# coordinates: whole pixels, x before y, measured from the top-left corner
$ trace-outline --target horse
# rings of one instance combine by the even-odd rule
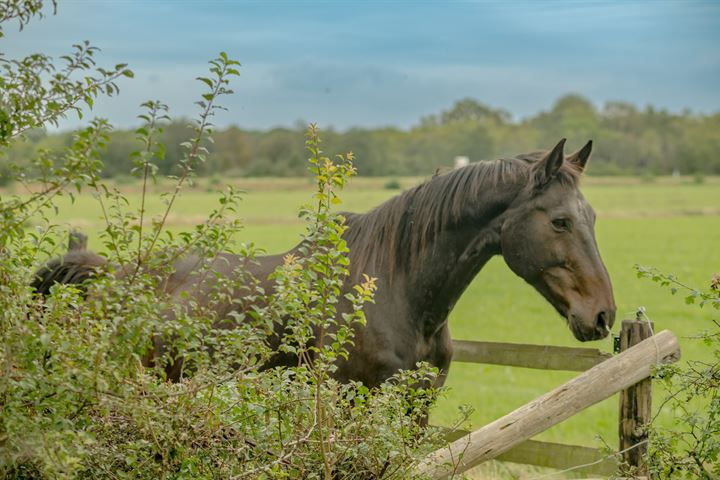
[[[583,342],[607,337],[613,325],[616,310],[610,278],[601,258],[594,233],[596,215],[577,187],[592,151],[592,140],[574,154],[564,155],[564,139],[551,149],[496,160],[478,162],[441,174],[382,203],[368,213],[344,213],[347,228],[343,235],[349,249],[350,271],[343,294],[351,291],[353,280],[365,274],[376,278],[377,290],[374,301],[363,306],[367,324],[357,327],[348,358],[339,360],[334,375],[339,382],[358,381],[369,387],[376,387],[401,369],[411,369],[424,360],[440,370],[436,385],[443,385],[453,356],[448,316],[469,284],[491,258],[500,254],[509,268],[538,291],[565,320],[576,339]],[[266,291],[273,291],[273,281],[267,278],[288,254],[300,255],[300,244],[284,254],[258,257],[255,263],[225,252],[212,259],[210,267],[218,275],[231,277],[239,266],[247,268]],[[95,269],[105,260],[90,252],[72,252],[64,259],[40,270],[33,286],[45,295],[54,281],[68,282],[87,277],[82,268]],[[178,302],[189,298],[202,303],[212,286],[190,274],[201,261],[190,254],[176,262],[165,288]],[[277,353],[262,368],[297,365],[298,359],[287,353]],[[182,374],[181,359],[166,368],[168,379],[178,380]],[[239,303],[231,302],[215,306],[220,317],[228,317]],[[272,347],[277,349],[285,325],[277,324]],[[351,305],[343,299],[336,310],[338,315],[350,311]],[[158,345],[155,355],[166,347]]]

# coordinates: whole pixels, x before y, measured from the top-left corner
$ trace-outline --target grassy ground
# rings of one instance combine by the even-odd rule
[[[665,272],[675,274],[691,285],[706,286],[712,273],[720,270],[720,179],[708,177],[702,184],[683,178],[677,179],[661,178],[651,182],[634,179],[598,179],[588,178],[582,190],[598,214],[597,235],[600,248],[614,284],[619,319],[632,318],[637,307],[644,306],[658,329],[671,329],[680,337],[688,337],[708,325],[713,312],[685,306],[681,298],[671,297],[669,292],[646,280],[637,280],[633,267],[636,263],[654,266]],[[564,323],[535,291],[509,271],[500,258],[495,258],[481,272],[453,311],[450,323],[454,338],[562,345],[578,345]],[[433,414],[434,423],[448,423],[455,417],[459,404],[473,405],[472,427],[478,427],[514,409],[573,377],[572,373],[538,371],[506,367],[454,364],[447,383],[448,392]],[[310,200],[311,183],[305,179],[252,179],[235,182],[248,192],[240,213],[248,225],[241,240],[254,242],[271,253],[280,252],[296,244],[303,227],[296,216],[297,206]],[[538,439],[594,446],[617,445],[617,398],[612,398],[541,434]],[[170,219],[172,229],[182,230],[199,221],[217,203],[212,191],[220,186],[202,182],[184,194]],[[387,179],[361,179],[356,179],[344,197],[343,210],[365,211],[397,193],[383,188]],[[82,196],[74,205],[61,205],[59,220],[69,226],[80,228],[92,235],[103,227],[99,211],[92,198]],[[490,464],[480,473],[482,477],[531,477],[537,471]],[[699,358],[708,354],[697,342],[681,338],[684,359]],[[162,204],[159,196],[153,192],[149,205],[150,211],[158,211]],[[611,351],[611,339],[606,339],[589,345]],[[399,179],[403,188],[417,183],[421,178]],[[662,422],[671,422],[673,411],[661,413]],[[122,186],[134,199],[137,186]],[[91,241],[91,247],[99,247],[96,235]],[[656,404],[662,396],[658,390]]]

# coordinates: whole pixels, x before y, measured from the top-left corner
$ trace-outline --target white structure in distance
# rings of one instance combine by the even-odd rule
[[[456,169],[464,167],[468,165],[469,163],[469,158],[466,156],[456,156],[454,159],[454,168]]]

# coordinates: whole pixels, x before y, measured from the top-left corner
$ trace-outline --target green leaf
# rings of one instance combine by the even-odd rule
[[[214,84],[213,83],[209,78],[203,77],[197,77],[196,79],[206,84],[208,87],[213,88],[214,88]]]

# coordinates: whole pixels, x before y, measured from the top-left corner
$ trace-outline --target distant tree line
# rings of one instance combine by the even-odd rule
[[[451,166],[455,156],[467,156],[472,161],[508,156],[552,146],[561,138],[566,137],[571,148],[580,146],[589,139],[596,141],[590,173],[597,175],[637,174],[641,175],[680,174],[720,174],[720,113],[700,115],[688,111],[678,114],[650,107],[640,109],[629,103],[609,102],[599,111],[589,100],[577,95],[568,95],[559,99],[550,110],[516,122],[507,111],[489,107],[471,98],[459,100],[449,110],[421,119],[417,125],[407,130],[396,128],[352,128],[343,132],[326,129],[324,145],[326,151],[354,151],[360,175],[427,175],[442,166]],[[293,176],[305,174],[307,165],[303,137],[305,125],[292,128],[276,128],[266,131],[246,130],[234,126],[215,132],[215,143],[207,145],[210,155],[208,161],[197,170],[200,175],[269,176]],[[116,130],[111,135],[111,139],[103,156],[105,177],[126,175],[132,170],[130,153],[140,147],[133,130]],[[56,150],[71,143],[71,133],[48,134],[38,131],[30,134],[27,140],[16,145],[1,162],[19,164],[42,149]],[[178,120],[166,125],[163,135],[167,150],[164,160],[159,162],[159,173],[172,174],[182,152],[180,145],[189,135],[186,121]]]

